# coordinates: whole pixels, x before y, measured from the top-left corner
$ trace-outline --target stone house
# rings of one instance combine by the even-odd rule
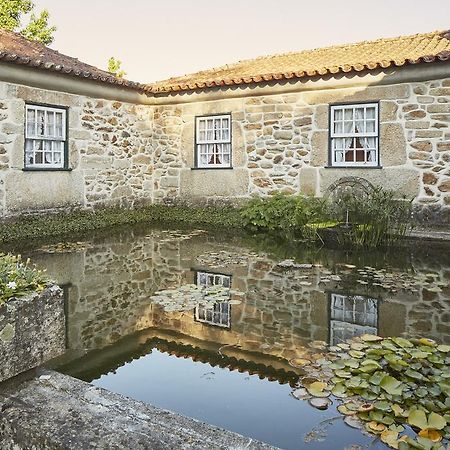
[[[131,206],[153,203],[238,201],[254,195],[268,195],[278,192],[325,196],[339,184],[378,185],[395,190],[401,196],[412,199],[418,220],[445,224],[450,222],[450,32],[434,32],[258,58],[146,85],[119,79],[106,72],[6,31],[0,31],[0,202],[2,218],[33,212],[59,209]]]

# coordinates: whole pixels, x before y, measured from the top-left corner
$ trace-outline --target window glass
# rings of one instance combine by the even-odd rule
[[[50,107],[34,105],[26,105],[25,149],[25,167],[34,168],[64,168],[64,154],[66,138],[66,110],[61,108]]]
[[[369,104],[341,105],[333,105],[331,108],[331,116],[332,120],[331,129],[331,164],[334,166],[378,166],[378,104],[371,103]]]
[[[211,167],[231,167],[231,115],[220,115],[222,116],[200,117],[196,119],[196,138],[197,166],[206,168]]]

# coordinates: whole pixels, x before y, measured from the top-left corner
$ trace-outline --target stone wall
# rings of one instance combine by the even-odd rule
[[[64,353],[66,340],[64,301],[61,291],[56,285],[38,294],[36,293],[13,299],[0,306],[0,353],[1,357],[0,372],[0,382],[41,365],[47,361]]]
[[[154,154],[152,144],[152,110],[147,106],[104,100],[0,82],[0,216],[13,216],[25,212],[118,205],[130,206],[152,202]],[[24,171],[24,130],[26,101],[69,108],[68,127],[69,153],[68,170],[49,171]]]
[[[450,220],[449,167],[450,79],[427,82],[344,88],[262,96],[256,96],[189,103],[163,107],[165,120],[178,123],[165,138],[159,136],[158,143],[166,146],[177,168],[171,172],[170,183],[159,197],[167,200],[200,201],[247,198],[252,195],[270,195],[276,192],[292,194],[301,192],[308,195],[323,196],[342,178],[363,178],[372,184],[394,190],[398,195],[412,200],[423,219],[427,219],[425,212],[431,205],[437,212],[429,220],[446,224]],[[329,126],[329,104],[336,103],[369,102],[379,101],[380,131],[380,159],[382,168],[328,168]],[[232,148],[233,170],[213,169],[194,170],[194,132],[196,116],[232,113]]]
[[[15,215],[22,212],[61,208],[112,206],[132,206],[154,202],[213,202],[246,199],[253,195],[270,195],[277,192],[323,196],[342,178],[363,178],[372,184],[391,189],[413,201],[420,219],[448,224],[450,217],[450,109],[450,78],[442,80],[381,85],[362,85],[329,89],[303,90],[301,85],[290,93],[263,95],[249,90],[233,97],[225,91],[218,100],[208,94],[198,101],[178,96],[157,99],[160,105],[127,103],[45,90],[0,82],[0,204],[3,216]],[[328,168],[329,104],[336,103],[370,102],[379,102],[381,168]],[[26,101],[69,107],[69,171],[45,172],[23,172],[24,114]],[[232,170],[216,169],[195,169],[195,117],[226,113],[232,114]]]

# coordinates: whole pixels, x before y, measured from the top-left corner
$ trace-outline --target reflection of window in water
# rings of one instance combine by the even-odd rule
[[[226,328],[230,328],[231,324],[231,305],[227,302],[219,302],[214,305],[212,309],[207,309],[201,306],[195,308],[195,319],[200,322]],[[227,275],[207,272],[196,272],[196,284],[199,286],[204,286],[208,287],[213,286],[221,286],[227,288],[231,288],[231,276]]]
[[[378,302],[376,299],[360,296],[352,296],[348,295],[332,294],[331,297],[330,334],[330,345],[336,345],[337,343],[345,341],[353,337],[367,333],[374,334],[378,334]]]
[[[231,276],[227,275],[213,273],[203,272],[196,272],[196,284],[199,286],[222,286],[227,288],[231,288]]]
[[[207,309],[201,306],[195,308],[195,317],[197,321],[204,323],[221,327],[230,328],[231,324],[231,305],[227,302],[219,302],[214,305],[212,309]]]

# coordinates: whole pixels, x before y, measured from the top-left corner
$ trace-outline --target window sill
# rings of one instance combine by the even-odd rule
[[[205,170],[232,170],[235,168],[231,167],[193,167],[190,169],[196,171]]]
[[[25,167],[27,168],[22,168],[22,171],[27,172],[43,172],[41,171],[48,172],[70,172],[74,169],[70,168],[48,168],[42,167],[44,168],[30,167]]]
[[[328,165],[323,167],[326,169],[359,169],[357,170],[366,169],[371,169],[369,170],[377,169],[381,169],[384,167],[380,166],[360,166],[356,165],[342,166],[334,166]]]

